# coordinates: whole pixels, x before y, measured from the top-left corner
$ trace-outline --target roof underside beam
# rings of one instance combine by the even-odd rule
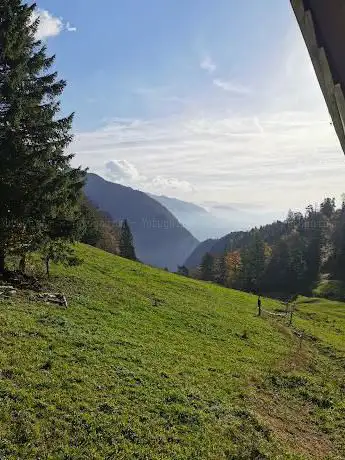
[[[345,154],[345,100],[344,96],[345,84],[345,4],[344,0],[290,0],[303,36],[309,52],[313,65],[338,137]]]

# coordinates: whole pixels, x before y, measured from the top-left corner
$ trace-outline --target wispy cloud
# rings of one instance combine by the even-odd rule
[[[215,72],[217,68],[216,64],[213,61],[210,56],[206,56],[201,60],[200,64],[200,68],[207,71],[207,72],[211,74]]]
[[[77,28],[76,27],[71,25],[70,22],[67,22],[65,27],[68,32],[76,32],[77,30]]]
[[[230,93],[234,93],[244,95],[250,93],[250,89],[243,85],[230,80],[226,80],[220,77],[214,77],[212,81],[213,85],[225,91]],[[200,68],[206,71],[209,75],[214,75],[217,69],[216,65],[210,56],[205,56],[200,63]]]
[[[249,88],[237,83],[235,83],[231,81],[227,81],[217,78],[213,80],[213,84],[218,87],[227,92],[239,94],[244,95],[248,94],[252,91]]]
[[[109,171],[104,165],[114,158],[124,158],[138,170],[129,179],[139,187],[163,186],[164,182],[174,186],[176,180],[182,184],[193,184],[169,189],[170,194],[178,198],[199,202],[209,201],[221,203],[266,203],[269,209],[285,210],[291,207],[298,208],[321,199],[327,194],[338,196],[344,191],[345,175],[345,162],[320,90],[310,65],[310,61],[300,34],[297,28],[281,47],[282,51],[281,61],[275,61],[273,70],[260,75],[257,79],[258,90],[247,93],[247,98],[240,98],[241,104],[229,103],[229,98],[219,98],[216,111],[211,98],[201,109],[182,111],[177,115],[154,119],[115,119],[101,129],[77,134],[73,149],[77,154],[75,162],[89,166],[92,171],[105,176]],[[294,72],[288,71],[292,64]]]
[[[177,96],[172,93],[173,88],[167,86],[165,87],[161,87],[138,87],[133,90],[133,94],[141,97],[142,98],[152,102],[159,102],[163,103],[165,102],[180,103],[184,103],[186,102],[185,98]]]
[[[76,162],[82,162],[100,175],[111,174],[113,180],[151,191],[169,192],[179,198],[199,201],[210,200],[221,202],[243,201],[266,203],[271,207],[287,209],[300,203],[302,193],[305,200],[313,201],[328,190],[342,191],[345,178],[345,166],[332,128],[327,119],[303,112],[263,113],[257,118],[228,117],[163,119],[152,121],[134,120],[130,122],[118,120],[101,130],[77,135],[74,149],[77,153]],[[119,158],[126,158],[128,163],[121,162],[109,168],[109,161],[115,153]],[[128,164],[136,164],[136,171]],[[167,170],[170,174],[165,181]]]

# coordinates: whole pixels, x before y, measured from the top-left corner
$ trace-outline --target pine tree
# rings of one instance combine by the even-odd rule
[[[331,218],[336,208],[335,198],[334,197],[332,198],[325,198],[322,203],[321,202],[320,209],[321,213],[327,217],[327,218]]]
[[[80,221],[81,233],[79,240],[84,243],[101,249],[108,252],[118,255],[119,253],[120,227],[117,223],[114,222],[108,214],[103,212],[98,209],[84,196],[81,202],[81,216]]]
[[[331,272],[333,279],[345,281],[345,205],[343,204],[342,208],[339,212],[339,214],[335,223],[335,227],[331,236],[333,245],[332,264]]]
[[[59,119],[60,104],[58,99],[65,87],[65,81],[59,80],[56,72],[48,73],[54,62],[54,57],[47,57],[46,47],[36,37],[39,20],[33,21],[36,6],[24,3],[20,0],[2,0],[0,6],[0,273],[4,271],[5,256],[11,251],[19,253],[23,256],[26,252],[37,249],[48,241],[50,230],[56,220],[70,219],[76,209],[85,174],[80,168],[74,169],[69,164],[73,156],[63,153],[73,138],[70,133],[73,115]]]
[[[228,273],[227,272],[226,257],[226,253],[224,253],[224,254],[218,257],[214,260],[214,267],[213,272],[214,270],[214,280],[221,285],[226,285],[227,277]]]
[[[243,251],[241,255],[242,263],[242,274],[244,286],[245,289],[250,290],[260,291],[261,287],[261,282],[263,278],[266,266],[266,255],[265,253],[266,249],[265,244],[258,230],[251,231],[252,235],[251,241],[247,248]]]
[[[177,270],[177,274],[181,275],[182,276],[188,277],[189,275],[189,271],[187,267],[183,265],[184,266],[178,266]]]
[[[207,281],[213,281],[214,279],[214,258],[210,253],[206,253],[203,258],[200,267],[200,275],[202,280]]]
[[[131,260],[137,260],[134,247],[133,240],[132,232],[131,231],[128,223],[126,219],[124,221],[121,228],[120,241],[119,247],[120,251],[120,256]]]
[[[307,285],[310,292],[313,286],[313,285],[318,279],[321,270],[322,254],[322,248],[324,240],[324,226],[323,215],[310,205],[308,205],[306,215],[303,235],[307,243],[305,249],[306,275],[306,287]]]

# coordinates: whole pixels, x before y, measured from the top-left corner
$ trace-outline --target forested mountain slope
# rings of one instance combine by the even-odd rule
[[[117,222],[127,219],[133,234],[137,257],[143,262],[154,266],[176,270],[178,265],[181,265],[198,244],[198,240],[187,230],[181,224],[171,212],[155,200],[144,193],[115,183],[109,182],[94,174],[88,174],[85,189],[86,196],[103,211],[109,214],[113,220]]]

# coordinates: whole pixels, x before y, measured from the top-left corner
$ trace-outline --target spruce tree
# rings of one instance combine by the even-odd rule
[[[184,266],[178,266],[177,270],[177,274],[181,275],[182,276],[188,277],[189,275],[189,271],[187,267],[183,265]]]
[[[200,267],[200,271],[201,279],[205,281],[213,281],[214,279],[214,258],[210,253],[206,253],[203,257]]]
[[[64,153],[72,138],[70,133],[73,116],[59,117],[60,109],[59,97],[65,88],[66,82],[58,79],[57,72],[48,72],[54,62],[54,56],[48,58],[46,46],[35,38],[40,19],[33,21],[36,4],[29,5],[19,0],[1,0],[0,9],[0,273],[4,271],[4,258],[11,251],[24,255],[28,251],[37,249],[49,239],[49,234],[55,220],[71,219],[84,182],[84,173],[80,168],[74,169],[69,164],[73,156]]]
[[[120,256],[131,260],[137,260],[134,247],[133,240],[133,236],[127,220],[124,220],[124,221],[121,228],[120,241],[119,247],[120,251]]]
[[[221,285],[225,285],[226,284],[227,276],[226,253],[224,253],[224,254],[218,257],[214,260],[214,280]]]
[[[244,288],[248,290],[254,290],[259,292],[261,288],[261,282],[264,276],[266,259],[265,252],[265,244],[258,230],[256,229],[251,231],[251,239],[250,243],[241,254],[242,260],[242,274],[243,278]]]

